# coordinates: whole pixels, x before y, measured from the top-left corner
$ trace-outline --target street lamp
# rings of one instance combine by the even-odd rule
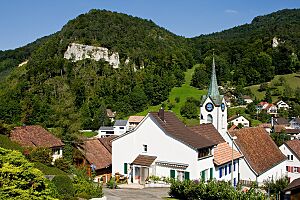
[[[234,188],[233,178],[233,174],[234,172],[233,171],[234,167],[233,169],[234,163],[234,154],[233,143],[236,138],[237,140],[237,136],[233,136],[231,137],[232,143],[232,158],[231,162],[232,160],[231,169],[231,183]]]

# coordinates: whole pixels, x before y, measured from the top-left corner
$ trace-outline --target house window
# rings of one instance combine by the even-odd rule
[[[234,171],[236,171],[236,162],[234,162],[234,166],[232,167],[234,167]]]
[[[287,155],[288,160],[290,160],[290,155]]]
[[[184,171],[177,171],[177,180],[181,181],[185,180],[185,176],[183,175],[185,175]]]
[[[290,155],[290,159],[293,160],[293,155]]]
[[[219,178],[223,177],[222,176],[222,169],[224,168],[220,167],[219,170]]]
[[[211,149],[209,148],[205,148],[203,149],[199,149],[198,152],[198,159],[201,158],[206,157],[211,155]]]
[[[222,120],[221,118],[222,122],[221,120],[222,125],[222,129],[225,129],[224,124],[224,114],[222,114]]]
[[[52,149],[53,156],[54,155],[59,155],[60,151],[60,149]]]
[[[201,113],[200,117],[202,121],[203,119],[203,115]]]
[[[229,164],[229,169],[228,170],[230,175],[231,172],[232,164]]]
[[[143,147],[143,152],[147,152],[147,145],[144,144]]]
[[[225,173],[225,177],[227,174],[227,166],[226,164],[224,169]]]
[[[211,114],[208,114],[207,117],[207,123],[213,123],[213,118]]]
[[[293,172],[296,173],[298,172],[298,167],[294,167]]]
[[[289,166],[286,166],[286,170],[288,173],[289,169]]]
[[[124,127],[120,127],[120,129],[124,129]]]

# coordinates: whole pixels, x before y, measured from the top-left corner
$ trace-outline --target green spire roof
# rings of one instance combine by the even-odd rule
[[[208,95],[206,96],[217,97],[220,95],[219,93],[217,81],[215,69],[215,61],[213,56],[212,72],[210,84],[208,91]]]

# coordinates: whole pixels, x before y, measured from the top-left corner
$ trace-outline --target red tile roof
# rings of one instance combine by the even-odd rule
[[[16,127],[11,131],[10,135],[10,139],[18,143],[22,146],[27,147],[43,147],[50,148],[64,146],[64,143],[58,138],[46,130],[41,126],[37,125],[31,125],[33,126],[28,126]]]
[[[231,161],[232,161],[232,148],[226,143],[228,142],[224,142],[219,144],[218,144],[214,151],[214,163],[218,166],[222,165]],[[238,151],[234,150],[233,151],[233,158],[234,160],[242,157],[242,156]]]
[[[130,116],[128,120],[129,123],[138,123],[142,121],[144,117],[145,116]]]
[[[154,118],[157,122],[164,130],[169,136],[174,138],[196,149],[205,148],[213,146],[217,144],[216,142],[211,141],[204,137],[196,133],[190,129],[182,122],[178,119],[174,113],[170,112],[162,112],[163,116],[164,114],[163,121],[162,119],[157,112],[150,112],[149,114],[154,117]]]
[[[223,138],[215,128],[213,125],[214,124],[200,124],[202,125],[193,126],[188,128],[190,129],[194,132],[206,138],[211,141],[212,141],[216,144],[219,144],[225,142],[225,140]]]
[[[300,161],[300,140],[294,139],[296,140],[290,140],[285,142],[285,144],[298,158]]]
[[[132,163],[132,164],[137,165],[145,166],[150,167],[151,165],[157,157],[155,156],[139,155],[138,155]]]
[[[237,136],[237,139],[235,141],[237,145],[247,161],[250,165],[253,170],[259,175],[270,169],[274,166],[286,160],[286,157],[282,153],[274,142],[268,134],[263,128],[257,127],[253,127],[251,128],[245,128],[229,132],[231,136]]]
[[[284,192],[287,191],[298,190],[300,187],[300,178],[298,178],[294,180],[283,190]]]
[[[111,140],[116,137],[110,137],[98,139],[92,139],[84,141],[83,144],[79,145],[78,144],[78,148],[89,163],[92,164],[92,163],[96,166],[96,170],[106,168],[110,166],[111,166],[112,162],[111,149]]]

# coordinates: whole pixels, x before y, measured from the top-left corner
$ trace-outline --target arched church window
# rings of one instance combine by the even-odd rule
[[[203,119],[203,115],[201,113],[200,118],[202,121]]]
[[[211,114],[208,114],[207,117],[207,123],[213,123],[213,118]]]

